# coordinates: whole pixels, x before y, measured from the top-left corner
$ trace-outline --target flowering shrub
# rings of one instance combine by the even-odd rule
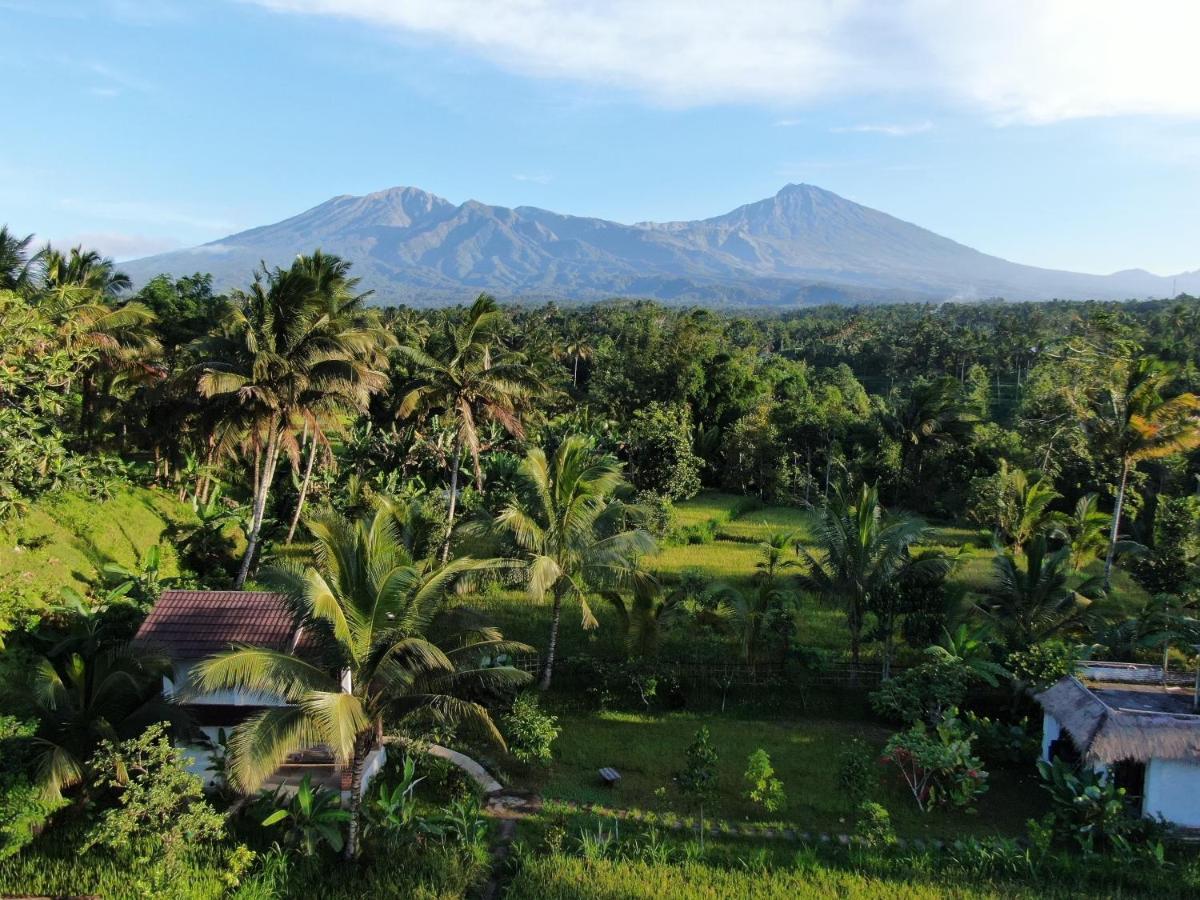
[[[886,745],[882,761],[896,766],[909,787],[920,810],[925,813],[937,806],[968,808],[987,790],[987,774],[980,759],[973,755],[972,744],[974,736],[969,733],[958,718],[956,709],[951,708],[932,731],[920,722],[907,730],[894,735]]]

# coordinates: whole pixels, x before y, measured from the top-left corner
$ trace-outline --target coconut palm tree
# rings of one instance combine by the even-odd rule
[[[454,429],[455,437],[450,459],[449,511],[447,529],[441,552],[442,561],[447,560],[456,516],[460,465],[464,449],[470,452],[478,490],[483,488],[478,425],[481,419],[495,421],[516,438],[523,438],[524,431],[521,415],[528,401],[541,387],[528,366],[517,360],[496,359],[496,331],[503,319],[500,308],[492,297],[480,294],[460,324],[444,321],[442,331],[431,338],[424,349],[411,345],[400,345],[399,351],[416,369],[415,381],[404,394],[397,409],[397,417],[404,418],[419,412],[441,411]]]
[[[1162,394],[1175,378],[1175,369],[1160,360],[1144,357],[1130,365],[1121,384],[1108,389],[1095,405],[1094,424],[1101,439],[1119,460],[1120,468],[1104,570],[1104,588],[1109,588],[1129,474],[1143,461],[1168,457],[1200,447],[1200,398],[1191,393],[1182,393],[1167,399]]]
[[[1019,650],[1055,635],[1079,620],[1091,603],[1103,594],[1102,581],[1096,577],[1072,585],[1068,572],[1070,548],[1064,547],[1049,553],[1045,535],[1038,535],[1026,548],[1023,564],[1013,553],[999,553],[994,562],[994,580],[987,590],[982,609],[992,617],[997,631],[1005,637],[1009,650]]]
[[[656,548],[652,537],[645,531],[629,524],[630,509],[615,494],[626,485],[620,464],[613,456],[597,452],[589,438],[569,435],[549,457],[542,449],[530,448],[519,470],[525,490],[497,516],[496,525],[513,537],[523,556],[528,595],[535,602],[552,601],[551,626],[540,686],[545,691],[551,684],[563,602],[571,598],[580,602],[583,628],[593,628],[599,625],[588,603],[589,595],[631,588],[649,591],[649,576],[640,568],[640,558]]]
[[[563,349],[566,356],[572,360],[572,386],[577,388],[578,384],[579,365],[581,361],[591,359],[594,353],[594,347],[591,342],[588,330],[580,320],[573,320],[566,335],[566,344]]]
[[[964,398],[961,384],[950,375],[931,380],[918,380],[906,396],[894,403],[891,415],[891,427],[903,444],[904,467],[919,484],[926,454],[936,446],[963,441],[969,437],[978,421],[978,417]]]
[[[159,381],[166,375],[158,360],[162,349],[152,327],[155,321],[154,313],[141,302],[119,302],[117,295],[131,286],[129,277],[96,251],[75,247],[65,254],[47,244],[34,258],[32,267],[36,273],[36,298],[39,306],[54,324],[65,347],[86,360],[81,369],[80,431],[85,438],[91,438],[95,430],[98,404],[105,388],[113,388],[115,380],[136,385]]]
[[[1069,557],[1072,569],[1075,573],[1079,573],[1090,563],[1104,555],[1108,545],[1111,517],[1099,509],[1099,496],[1092,492],[1080,498],[1070,514],[1056,514],[1051,535],[1060,540],[1070,549]],[[1118,540],[1117,550],[1138,550],[1141,545],[1131,541]]]
[[[295,264],[313,279],[316,294],[325,305],[330,325],[344,334],[355,328],[363,332],[363,350],[369,356],[375,354],[369,361],[374,368],[382,370],[387,367],[383,349],[396,345],[391,332],[381,325],[376,314],[363,310],[363,303],[372,292],[355,293],[360,280],[349,276],[351,263],[336,256],[326,254],[318,249],[310,255],[298,258]],[[316,461],[319,453],[328,463],[332,462],[332,450],[327,433],[329,429],[339,427],[341,409],[340,398],[326,394],[324,403],[314,403],[303,411],[303,434],[301,447],[308,442],[307,460],[299,489],[298,498],[285,542],[291,544],[302,516]]]
[[[34,740],[38,750],[35,776],[48,798],[59,799],[63,790],[84,781],[88,762],[102,739],[119,740],[135,736],[155,721],[179,719],[179,709],[161,698],[162,677],[172,674],[168,659],[148,650],[119,645],[100,649],[86,639],[80,642],[78,652],[71,652],[64,641],[61,651],[38,657],[32,666],[29,691],[37,724]]]
[[[5,226],[0,226],[0,289],[22,292],[30,286],[32,280],[31,265],[28,250],[34,236],[30,234],[20,239]]]
[[[867,615],[882,593],[892,591],[901,571],[912,565],[943,565],[942,560],[924,562],[910,558],[909,549],[926,535],[928,528],[922,519],[902,514],[888,514],[880,502],[876,487],[863,484],[855,497],[838,488],[823,508],[816,532],[816,555],[804,546],[797,549],[805,572],[798,577],[799,586],[832,604],[844,606],[850,637],[852,662],[859,663],[862,635]]]
[[[310,260],[302,257],[289,268],[257,272],[250,290],[235,294],[233,307],[218,331],[201,341],[195,350],[204,361],[198,368],[197,383],[200,394],[209,401],[210,413],[226,432],[234,425],[244,434],[254,456],[254,488],[246,550],[235,584],[240,588],[245,582],[260,541],[262,525],[280,454],[286,452],[295,463],[301,451],[296,436],[306,422],[315,431],[317,422],[341,410],[364,410],[372,394],[386,386],[386,376],[376,368],[380,336],[378,330],[331,312],[329,295],[315,274]]]
[[[229,741],[231,781],[244,791],[253,791],[295,751],[322,744],[330,749],[337,763],[351,771],[349,834],[345,850],[350,858],[357,853],[361,783],[367,755],[381,743],[385,720],[397,727],[419,714],[433,715],[448,723],[472,725],[503,747],[503,742],[485,707],[460,696],[465,687],[515,687],[528,683],[529,675],[514,668],[487,664],[498,654],[527,651],[525,646],[504,640],[494,628],[476,628],[436,640],[431,636],[446,613],[448,597],[478,573],[498,563],[461,558],[444,565],[413,559],[399,541],[392,512],[384,507],[356,522],[326,512],[308,521],[316,543],[313,566],[284,566],[263,570],[261,581],[291,598],[302,626],[319,646],[311,657],[258,648],[239,648],[211,658],[198,667],[196,688],[207,693],[232,688],[282,697],[290,704],[260,713],[239,726]]]

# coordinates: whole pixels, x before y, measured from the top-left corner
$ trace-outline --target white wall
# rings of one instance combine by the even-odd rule
[[[1200,827],[1200,763],[1182,760],[1152,759],[1146,769],[1143,814],[1149,817],[1161,816],[1171,823],[1186,827]]]
[[[1043,733],[1041,751],[1041,760],[1048,763],[1050,762],[1050,747],[1053,741],[1057,740],[1061,733],[1061,727],[1055,718],[1044,712],[1043,721]]]
[[[212,787],[215,781],[216,774],[211,764],[211,756],[207,750],[195,745],[180,743],[176,745],[184,751],[184,757],[189,771],[203,779],[206,787]],[[219,726],[203,726],[198,728],[214,745],[218,747],[218,740]],[[227,737],[232,730],[232,726],[225,728]]]

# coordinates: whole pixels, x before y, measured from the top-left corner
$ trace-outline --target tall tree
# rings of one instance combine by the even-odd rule
[[[263,521],[280,454],[285,451],[296,461],[300,451],[296,437],[306,421],[310,425],[333,410],[363,410],[372,393],[385,387],[387,377],[374,367],[379,337],[375,331],[330,314],[329,300],[303,257],[286,270],[278,268],[257,273],[250,290],[234,294],[233,307],[218,331],[203,340],[197,351],[204,362],[199,365],[198,388],[215,410],[215,420],[225,428],[234,423],[246,434],[255,458],[253,501],[246,550],[235,586],[243,586],[259,545]]]
[[[32,282],[31,262],[28,249],[33,240],[34,235],[30,234],[22,238],[18,237],[6,226],[0,226],[0,289],[23,292]]]
[[[517,360],[496,359],[497,347],[496,332],[504,317],[494,298],[481,294],[458,325],[447,319],[441,332],[431,337],[425,348],[402,344],[398,351],[416,367],[416,379],[403,396],[397,410],[398,417],[404,418],[419,412],[442,411],[453,425],[455,437],[450,459],[449,511],[447,528],[441,554],[442,561],[448,560],[457,508],[460,465],[464,450],[470,451],[478,490],[483,488],[479,426],[480,419],[497,421],[513,436],[520,438],[525,434],[521,416],[528,400],[540,387],[528,366]]]
[[[129,277],[96,251],[75,247],[65,254],[47,244],[34,258],[37,280],[36,296],[40,307],[56,323],[62,340],[70,351],[84,355],[88,361],[81,367],[80,431],[85,438],[93,438],[103,381],[117,377],[136,383],[148,383],[161,379],[165,374],[157,359],[162,349],[153,330],[155,316],[144,304],[134,301],[120,302],[117,295],[131,286]]]
[[[799,576],[799,586],[833,604],[844,606],[850,633],[852,661],[857,664],[860,658],[862,634],[867,615],[882,593],[893,590],[895,581],[903,569],[915,563],[925,567],[943,563],[913,561],[908,550],[924,537],[928,529],[922,519],[902,514],[888,514],[880,502],[877,489],[864,483],[854,497],[841,489],[836,489],[822,510],[816,533],[816,554],[803,547],[797,548],[806,572]]]
[[[1120,467],[1104,571],[1104,587],[1108,588],[1117,547],[1120,524],[1129,475],[1141,461],[1163,458],[1200,447],[1200,398],[1191,393],[1181,393],[1165,399],[1163,393],[1177,377],[1175,369],[1162,361],[1144,356],[1130,365],[1121,383],[1105,390],[1094,406],[1094,423],[1102,441],[1118,460]]]
[[[520,470],[526,490],[499,514],[496,524],[514,538],[524,557],[528,594],[536,602],[552,599],[551,626],[540,686],[544,691],[551,686],[563,602],[573,598],[581,604],[583,628],[599,625],[588,604],[589,594],[638,586],[647,579],[639,565],[640,558],[654,550],[655,544],[648,532],[628,524],[629,508],[614,495],[625,484],[620,463],[610,455],[598,453],[589,439],[572,435],[564,440],[550,458],[539,448],[529,450]]]
[[[290,597],[299,613],[299,623],[319,645],[312,657],[259,648],[235,649],[206,661],[198,669],[197,688],[209,692],[235,688],[282,697],[290,704],[261,712],[236,729],[230,741],[232,779],[243,791],[253,791],[295,751],[319,745],[328,746],[337,762],[351,769],[349,836],[344,849],[348,858],[357,855],[361,788],[366,758],[382,741],[384,722],[401,726],[411,715],[430,711],[450,723],[472,725],[503,747],[503,741],[486,708],[461,696],[467,686],[516,687],[529,682],[528,674],[510,667],[486,665],[495,655],[530,649],[504,640],[496,629],[476,627],[437,640],[432,636],[447,615],[447,599],[453,590],[493,563],[461,558],[444,565],[413,559],[398,538],[393,513],[383,505],[372,515],[354,523],[334,513],[323,514],[308,522],[317,544],[312,567],[287,566],[263,570],[262,581]],[[329,660],[329,669],[312,660]]]

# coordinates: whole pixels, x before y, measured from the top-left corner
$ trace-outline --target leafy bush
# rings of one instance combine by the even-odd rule
[[[781,780],[776,777],[768,754],[763,748],[758,748],[749,756],[747,769],[744,775],[748,788],[745,796],[768,812],[775,812],[785,804],[786,798]]]
[[[173,746],[164,723],[155,723],[137,738],[117,743],[104,740],[92,761],[96,790],[116,790],[118,806],[105,812],[83,842],[82,852],[98,845],[117,852],[133,852],[135,863],[144,868],[145,892],[179,896],[179,889],[187,882],[191,857],[206,844],[217,844],[226,837],[225,818],[204,800],[202,779],[188,771],[183,751]],[[243,847],[234,847],[228,854],[229,880],[233,885],[253,858]]]
[[[284,821],[288,825],[285,841],[288,845],[301,847],[306,856],[313,856],[322,844],[327,845],[336,852],[341,850],[344,844],[342,828],[351,818],[350,812],[340,808],[340,798],[330,790],[313,786],[311,776],[305,775],[291,798],[282,796],[278,788],[274,794],[267,794],[263,800],[275,809],[261,821],[264,827],[270,827]]]
[[[31,722],[22,722],[11,716],[0,716],[0,859],[13,855],[30,842],[54,811],[66,805],[66,801],[51,801],[29,777],[35,754],[32,739],[37,726]]]
[[[1087,852],[1116,848],[1128,850],[1129,840],[1143,828],[1140,818],[1133,815],[1126,804],[1124,788],[1117,787],[1113,779],[1090,768],[1072,766],[1056,759],[1051,765],[1039,760],[1037,767],[1052,801],[1052,823],[1056,836],[1069,838]]]
[[[852,739],[839,753],[838,781],[841,791],[849,806],[858,807],[868,798],[873,782],[873,771],[874,755],[864,742],[858,739]]]
[[[1040,749],[1040,737],[1030,731],[1028,717],[1022,717],[1019,722],[1009,723],[983,716],[968,711],[963,714],[963,720],[969,730],[977,736],[979,753],[990,763],[1012,765],[1029,764],[1037,755]]]
[[[879,849],[896,845],[898,840],[891,822],[890,814],[885,807],[878,803],[864,800],[858,807],[858,816],[855,824],[854,835],[862,844],[871,849]]]
[[[894,734],[885,747],[883,760],[898,767],[922,813],[941,805],[968,809],[987,788],[987,776],[982,763],[972,752],[973,737],[957,717],[957,710],[951,709],[931,732],[923,722],[919,722],[906,731]]]
[[[1060,640],[1054,639],[1032,645],[1028,649],[1010,653],[1006,661],[1006,666],[1012,674],[1015,684],[1020,688],[1034,691],[1043,690],[1056,682],[1061,678],[1074,672],[1080,657],[1078,650]]]
[[[967,693],[969,674],[961,663],[945,659],[933,659],[884,682],[869,698],[872,707],[878,715],[891,720],[909,724],[921,722],[932,724],[941,720],[945,711],[961,704]]]
[[[560,731],[556,717],[547,713],[541,709],[536,695],[526,692],[516,696],[511,711],[503,718],[503,727],[510,752],[521,762],[548,765],[552,758],[552,746]]]

